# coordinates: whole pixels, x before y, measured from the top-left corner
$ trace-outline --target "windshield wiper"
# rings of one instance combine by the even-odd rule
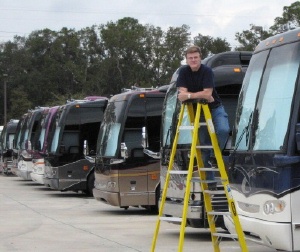
[[[251,132],[249,128],[252,120],[253,114],[253,112],[252,111],[249,117],[248,123],[244,128],[234,147],[232,154],[232,160],[233,160],[232,164],[230,168],[233,169],[235,166],[235,157],[237,149],[243,138],[246,133],[246,147],[249,141]]]

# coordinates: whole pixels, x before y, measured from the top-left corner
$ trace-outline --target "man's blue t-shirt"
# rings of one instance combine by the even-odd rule
[[[201,64],[201,66],[198,71],[192,71],[190,67],[186,65],[180,68],[179,73],[177,80],[176,86],[178,87],[182,87],[186,88],[190,92],[196,92],[203,91],[204,88],[213,88],[213,92],[212,95],[215,101],[211,103],[209,103],[209,107],[212,108],[218,107],[221,103],[221,100],[217,93],[215,89],[214,76],[212,69],[205,65]]]

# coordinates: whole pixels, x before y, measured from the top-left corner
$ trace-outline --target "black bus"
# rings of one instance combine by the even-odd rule
[[[216,89],[222,101],[229,118],[230,127],[233,128],[239,93],[241,89],[243,79],[252,55],[252,52],[224,52],[210,57],[203,60],[202,63],[211,67],[214,73]],[[174,74],[172,78],[170,87],[165,98],[162,117],[161,136],[161,187],[163,187],[166,177],[173,140],[174,139],[178,116],[181,104],[177,98],[178,92],[176,85],[179,69]],[[169,185],[163,214],[167,216],[181,217],[183,208],[183,204],[186,180],[186,175],[173,175]],[[196,182],[192,182],[192,186],[187,217],[187,225],[198,228],[209,227],[206,216],[200,184]],[[187,170],[189,163],[189,152],[191,141],[191,131],[185,131],[180,133],[178,144],[186,146],[185,150],[177,150],[176,157],[174,163],[174,170]],[[228,209],[225,193],[217,195],[212,201],[214,209],[225,210]],[[231,136],[229,136],[226,147],[223,151],[225,162],[231,148]],[[189,121],[187,113],[184,114],[184,122]],[[219,217],[218,225],[223,226],[223,220]],[[194,177],[198,177],[198,172],[195,170]]]
[[[45,169],[43,181],[45,185],[53,189],[63,191],[70,191],[83,192],[88,194],[92,194],[92,190],[94,186],[94,158],[96,151],[97,137],[107,103],[107,98],[103,97],[91,97],[84,100],[78,100],[72,101],[60,107],[57,113],[56,118],[54,134],[52,140],[47,149],[47,154],[45,157]]]
[[[0,172],[2,172],[7,175],[11,173],[12,163],[13,143],[17,127],[18,122],[19,121],[15,119],[11,119],[4,127],[1,133],[0,139],[1,149],[1,151]]]

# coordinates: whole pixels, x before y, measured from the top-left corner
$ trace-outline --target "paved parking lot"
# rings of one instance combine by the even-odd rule
[[[54,191],[30,181],[26,181],[14,176],[8,176],[0,174],[0,251],[67,251],[136,252],[146,252],[150,251],[153,234],[157,217],[148,213],[145,209],[131,208],[126,210],[106,205],[97,201],[92,197],[88,197],[84,195],[71,192],[62,192]],[[184,250],[189,252],[198,251],[212,252],[213,250],[210,239],[210,234],[207,230],[187,228],[185,235]],[[177,250],[179,235],[179,226],[167,223],[161,223],[156,250],[165,252]],[[221,251],[230,252],[240,251],[238,244],[230,240],[221,243]],[[256,252],[270,252],[275,250],[248,242],[249,251]]]

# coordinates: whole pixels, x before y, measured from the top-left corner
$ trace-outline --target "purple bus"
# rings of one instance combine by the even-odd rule
[[[28,112],[23,125],[21,134],[20,138],[19,147],[20,147],[18,157],[18,167],[16,172],[18,176],[26,180],[31,180],[30,174],[32,171],[33,165],[32,161],[33,155],[32,143],[34,143],[34,140],[39,130],[39,126],[42,119],[44,113],[47,113],[48,107],[39,107],[35,109]]]
[[[33,156],[32,161],[33,165],[33,169],[31,173],[31,179],[35,182],[40,184],[44,184],[43,180],[45,167],[45,162],[44,158],[47,153],[47,148],[53,137],[55,128],[55,122],[57,114],[59,110],[60,106],[55,106],[47,110],[43,113],[43,117],[40,123],[40,129],[38,133],[35,137],[33,147]]]

